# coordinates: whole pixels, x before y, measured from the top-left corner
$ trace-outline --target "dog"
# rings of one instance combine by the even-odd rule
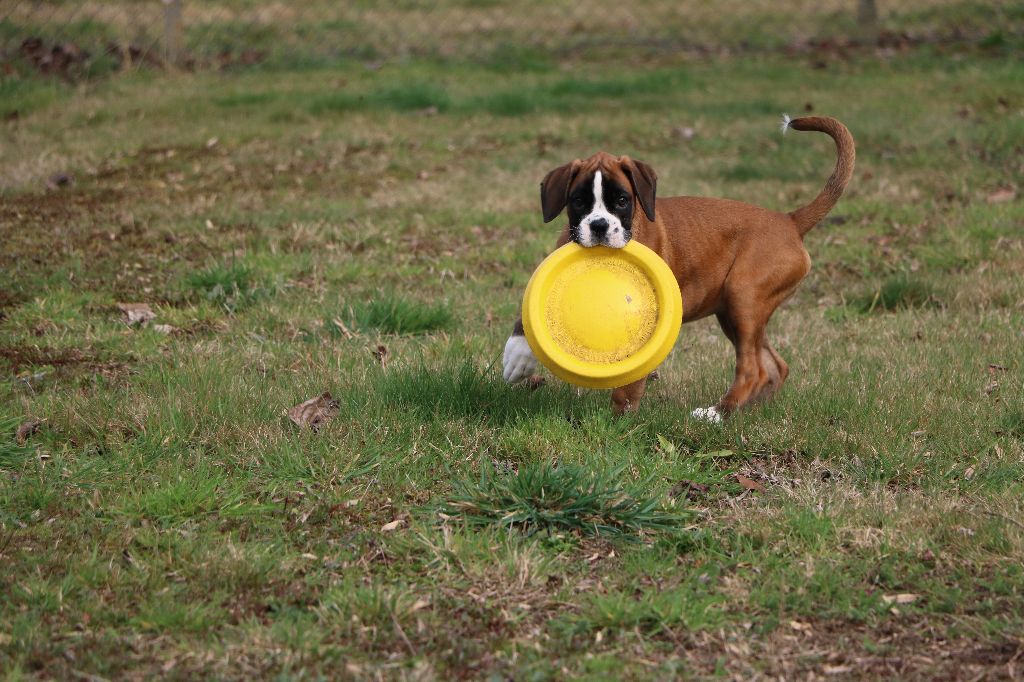
[[[541,205],[545,224],[552,221],[567,207],[568,222],[557,240],[557,248],[571,241],[585,247],[600,245],[622,249],[632,238],[656,252],[669,265],[678,282],[684,304],[684,323],[715,315],[723,331],[735,347],[736,363],[734,382],[716,405],[694,410],[692,416],[717,423],[739,409],[773,396],[786,380],[790,369],[766,336],[766,326],[777,307],[790,296],[809,271],[811,262],[802,238],[830,212],[853,176],[856,144],[844,124],[830,117],[783,118],[782,130],[816,131],[830,135],[837,149],[836,166],[821,192],[808,204],[787,214],[731,200],[693,197],[656,198],[657,175],[652,167],[641,161],[600,152],[585,160],[577,159],[548,173],[541,184]],[[503,350],[503,378],[511,384],[533,375],[538,364],[526,340],[520,316]],[[615,414],[636,410],[645,392],[647,377],[611,391]]]

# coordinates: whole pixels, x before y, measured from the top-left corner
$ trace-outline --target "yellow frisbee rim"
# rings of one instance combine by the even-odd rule
[[[649,248],[635,241],[630,241],[621,250],[600,246],[585,248],[575,243],[566,244],[553,252],[540,264],[531,277],[524,294],[522,317],[525,335],[532,351],[541,363],[554,374],[567,382],[589,388],[612,388],[627,385],[649,374],[664,360],[674,345],[682,325],[683,307],[679,286],[672,271],[660,256]],[[627,259],[645,274],[655,293],[658,311],[654,329],[646,343],[628,357],[612,362],[594,362],[567,352],[555,339],[546,320],[544,295],[554,281],[571,265],[582,259],[610,257]]]

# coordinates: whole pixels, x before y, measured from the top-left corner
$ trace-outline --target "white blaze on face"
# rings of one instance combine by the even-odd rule
[[[619,218],[607,210],[603,197],[602,178],[602,171],[596,171],[594,178],[593,189],[594,203],[591,211],[580,220],[578,232],[580,244],[585,247],[603,245],[615,248],[622,248],[627,244],[625,230]],[[603,219],[607,224],[607,229],[603,231],[591,229],[591,223]]]

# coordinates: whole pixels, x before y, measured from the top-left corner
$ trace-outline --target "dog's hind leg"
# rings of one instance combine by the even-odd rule
[[[734,380],[730,388],[715,406],[694,410],[691,416],[717,423],[734,411],[751,403],[768,397],[778,390],[788,373],[787,365],[768,343],[765,331],[768,315],[751,311],[744,315],[730,311],[717,314],[722,330],[735,347],[736,367]]]
[[[751,402],[758,402],[770,398],[781,388],[789,373],[788,365],[772,346],[766,336],[763,334],[759,355],[760,364],[767,374],[767,382],[756,395],[752,396]]]

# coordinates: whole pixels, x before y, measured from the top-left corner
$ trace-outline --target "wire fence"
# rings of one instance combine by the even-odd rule
[[[261,62],[315,62],[350,57],[374,60],[410,56],[498,59],[543,54],[670,52],[688,51],[709,54],[778,49],[795,50],[826,44],[841,48],[858,45],[892,49],[919,42],[996,44],[1021,38],[1024,4],[1017,0],[652,0],[634,3],[606,0],[373,0],[287,2],[275,0],[0,0],[0,61],[8,70],[26,62],[39,70],[67,73],[136,64],[175,65],[186,68],[220,67]]]

